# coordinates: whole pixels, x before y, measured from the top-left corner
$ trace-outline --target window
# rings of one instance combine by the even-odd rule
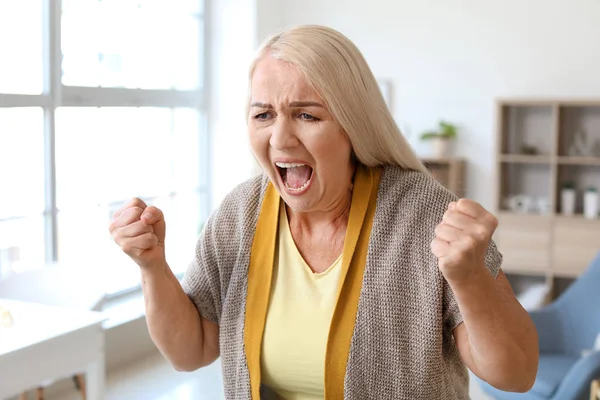
[[[62,82],[66,85],[98,87],[117,87],[151,89],[166,89],[193,90],[201,87],[200,55],[202,51],[200,32],[202,28],[200,1],[136,0],[71,0],[63,2],[61,46],[63,57],[63,69]]]
[[[12,270],[19,271],[27,265],[42,264],[44,260],[44,145],[43,109],[36,107],[24,107],[22,108],[0,108],[0,184],[2,189],[0,199],[0,275],[4,275]]]
[[[208,146],[203,99],[204,25],[202,0],[21,0],[17,2],[0,1],[0,52],[11,55],[0,62],[0,182],[3,194],[0,198],[0,277],[56,261],[79,265],[83,268],[103,268],[111,278],[107,292],[116,293],[139,283],[139,271],[113,242],[108,232],[108,225],[114,211],[134,195],[162,209],[167,221],[167,259],[176,273],[182,273],[193,256],[195,242],[208,213]]]
[[[0,93],[41,94],[43,90],[43,15],[43,7],[42,0],[33,0],[11,1],[1,0],[0,5],[0,52],[3,56],[0,65]]]

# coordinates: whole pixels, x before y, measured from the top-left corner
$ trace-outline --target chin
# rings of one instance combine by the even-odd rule
[[[310,203],[305,199],[300,199],[294,196],[288,196],[285,194],[281,194],[285,204],[295,213],[303,213],[311,211]]]

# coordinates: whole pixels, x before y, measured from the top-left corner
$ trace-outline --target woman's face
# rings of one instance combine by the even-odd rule
[[[353,167],[351,160],[351,144],[346,134],[328,111],[324,102],[317,93],[306,81],[299,70],[293,65],[265,56],[258,62],[252,77],[251,101],[248,125],[251,144],[256,157],[288,206],[295,212],[328,211],[334,209],[347,200],[352,179]]]

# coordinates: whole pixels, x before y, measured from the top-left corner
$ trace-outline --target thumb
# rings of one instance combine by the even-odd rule
[[[140,218],[145,224],[152,226],[154,233],[157,237],[159,246],[164,247],[165,238],[166,232],[166,225],[163,212],[155,206],[150,206],[145,209]]]

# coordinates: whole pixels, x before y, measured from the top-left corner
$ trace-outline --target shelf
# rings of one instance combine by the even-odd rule
[[[497,104],[501,106],[516,106],[525,107],[523,106],[532,107],[552,106],[581,107],[600,107],[600,101],[596,99],[587,99],[583,98],[579,99],[570,99],[566,98],[556,99],[534,98],[501,98],[497,100]]]
[[[540,106],[536,105],[528,106],[503,105],[500,109],[500,115],[502,122],[500,128],[500,135],[499,140],[500,152],[504,154],[527,154],[535,151],[536,155],[551,154],[553,149],[552,142],[554,131],[554,106]]]
[[[548,271],[550,262],[548,248],[551,243],[550,233],[552,218],[540,215],[509,213],[503,212],[498,215],[499,225],[494,235],[494,239],[500,251],[503,255],[503,269],[514,273],[519,272],[529,275],[534,274],[544,275]]]
[[[565,165],[583,165],[600,166],[600,157],[589,157],[567,156],[559,156],[558,159],[558,164]]]
[[[500,165],[499,207],[503,210],[528,215],[540,215],[545,216],[551,212],[554,207],[552,203],[554,196],[550,188],[553,177],[550,163],[532,163],[504,163]]]
[[[578,276],[585,271],[600,249],[597,239],[597,233],[600,227],[600,219],[588,220],[582,217],[561,217],[556,219],[553,231],[553,242],[551,260],[552,258],[552,270],[555,275],[567,277],[574,277]]]
[[[534,155],[512,154],[501,154],[499,158],[500,162],[507,163],[537,164],[552,163],[553,157],[549,155]],[[557,163],[563,165],[581,165],[600,166],[600,157],[563,156],[559,156],[557,159]]]
[[[510,274],[546,276],[548,283],[552,285],[561,277],[576,278],[583,273],[600,250],[595,233],[600,232],[600,219],[588,219],[583,216],[584,192],[589,188],[595,188],[600,192],[600,99],[500,99],[497,104],[497,180],[495,184],[496,201],[499,224],[494,237],[505,260],[503,268]],[[575,215],[563,215],[561,211],[563,200],[568,201],[561,190],[568,185],[575,189]]]
[[[553,106],[559,103],[555,102],[557,101],[552,100],[537,98],[502,98],[497,100],[497,104],[501,106],[516,107],[514,106],[525,107],[534,107]]]
[[[583,214],[577,213],[573,215],[565,215],[558,213],[553,216],[559,221],[570,221],[577,222],[581,223],[598,224],[598,227],[600,227],[600,218],[592,219],[585,218]],[[600,249],[600,245],[599,243],[599,247]]]
[[[560,112],[559,123],[560,129],[558,155],[563,156],[572,156],[586,158],[593,158],[600,157],[600,106],[596,105],[578,106],[565,105],[560,107]]]
[[[534,155],[512,154],[500,154],[500,161],[504,163],[511,163],[534,164],[540,164],[549,163],[552,161],[552,157],[549,155]]]
[[[600,164],[559,164],[557,171],[557,190],[555,194],[555,202],[557,214],[561,214],[562,204],[562,188],[567,185],[572,185],[575,189],[575,212],[577,216],[583,214],[584,203],[584,192],[589,188],[600,189]]]
[[[554,218],[558,221],[570,221],[582,223],[597,224],[600,229],[600,218],[592,219],[585,218],[582,214],[578,213],[571,215],[565,215],[558,213],[550,214],[530,213],[526,213],[514,212],[506,210],[501,210],[496,214],[500,217],[512,217],[516,218],[521,217],[533,218],[548,219]],[[600,244],[599,247],[600,250]]]
[[[513,211],[506,210],[502,210],[498,212],[498,216],[501,217],[515,218],[522,217],[534,218],[545,219],[549,219],[553,217],[553,215],[551,214],[529,213],[513,212]]]

